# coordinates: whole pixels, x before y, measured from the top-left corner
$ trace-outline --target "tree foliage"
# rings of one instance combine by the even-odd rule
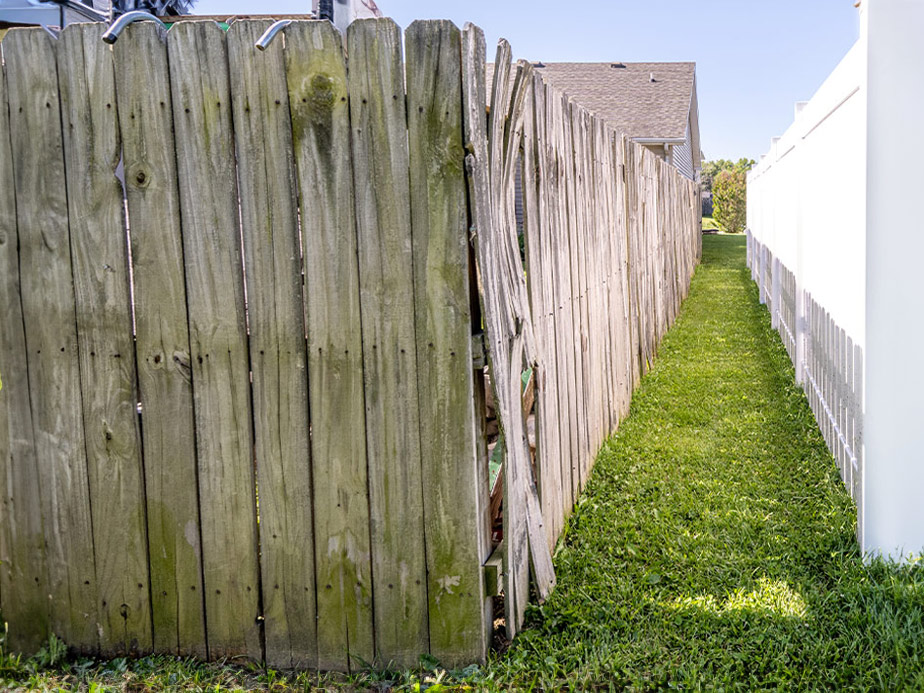
[[[721,171],[732,171],[739,170],[746,173],[756,162],[752,159],[742,158],[735,162],[729,160],[721,159],[703,162],[702,167],[702,183],[704,191],[713,192],[713,180]]]
[[[743,232],[746,225],[746,170],[735,168],[720,171],[713,179],[712,184],[714,219],[722,229],[728,233],[738,233]]]

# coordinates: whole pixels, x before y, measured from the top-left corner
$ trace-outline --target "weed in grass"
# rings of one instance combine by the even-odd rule
[[[125,662],[125,672],[112,663],[65,660],[46,670],[0,653],[0,686],[52,689],[229,691],[234,690],[520,690],[924,690],[924,570],[918,562],[900,568],[877,561],[864,565],[854,537],[855,514],[782,347],[745,268],[742,236],[704,237],[704,257],[678,321],[662,343],[655,366],[634,397],[631,413],[600,453],[587,489],[575,509],[554,557],[559,584],[546,604],[529,606],[527,627],[504,654],[493,656],[487,666],[448,672],[428,658],[417,672],[360,672],[347,676],[284,672],[158,657]]]

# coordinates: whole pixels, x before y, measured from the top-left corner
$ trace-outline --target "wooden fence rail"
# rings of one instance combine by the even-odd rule
[[[482,660],[491,641],[493,588],[484,579],[492,551],[481,336],[483,331],[505,447],[503,585],[509,634],[519,629],[529,595],[530,557],[541,597],[554,585],[550,553],[587,478],[595,451],[626,413],[632,393],[679,308],[700,251],[696,185],[542,82],[527,63],[511,66],[509,46],[502,42],[488,113],[483,34],[445,22],[415,22],[403,36],[391,20],[359,20],[343,38],[326,22],[295,21],[262,53],[253,45],[269,23],[247,19],[224,31],[213,22],[183,22],[164,34],[151,23],[131,24],[112,49],[100,41],[103,25],[71,25],[55,40],[42,29],[12,29],[0,44],[0,370],[0,604],[13,649],[32,652],[53,632],[77,651],[104,655],[162,652],[210,657],[244,656],[280,667],[412,666],[427,652],[448,666]],[[521,396],[521,373],[534,370],[538,446],[531,452]],[[518,171],[523,185],[525,258],[517,241],[515,192]]]

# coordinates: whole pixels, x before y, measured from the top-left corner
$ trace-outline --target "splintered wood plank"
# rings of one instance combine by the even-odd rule
[[[490,126],[485,116],[486,92],[484,35],[481,29],[467,24],[463,42],[463,89],[465,140],[468,153],[466,160],[471,196],[472,214],[485,311],[486,343],[497,412],[510,411],[509,383],[500,376],[510,359],[510,346],[499,326],[503,318],[501,286],[496,278],[495,262],[499,262],[492,251],[492,244],[498,233],[492,181],[492,157],[502,157],[502,144],[489,141]],[[528,541],[525,523],[519,512],[510,513],[507,507],[513,503],[509,489],[505,488],[504,543],[504,580],[506,627],[509,637],[517,632],[522,621],[528,587]],[[494,105],[509,102],[510,46],[502,41],[499,45],[492,93]],[[518,441],[507,428],[507,421],[502,421],[507,440]],[[517,369],[515,404],[519,407],[519,369]],[[492,109],[492,121],[498,117],[498,111]],[[509,450],[505,467],[509,465]],[[514,444],[514,451],[521,447]],[[503,131],[503,119],[499,130]]]
[[[314,485],[318,648],[320,669],[347,671],[352,666],[374,660],[371,557],[363,384],[363,362],[356,232],[347,81],[341,34],[328,22],[295,22],[285,30],[285,47],[290,110],[300,203],[305,271],[305,302],[309,344],[309,397],[313,431],[311,438]]]
[[[213,658],[243,655],[262,660],[259,620],[259,582],[247,334],[245,326],[241,246],[225,32],[215,23],[191,21],[177,24],[168,34],[167,43],[170,70],[186,276],[197,442],[203,563],[209,656]]]
[[[428,652],[427,580],[424,535],[412,243],[408,171],[408,143],[401,33],[393,20],[379,19],[355,21],[346,32],[350,59],[349,84],[359,249],[361,305],[365,375],[366,426],[370,482],[376,662],[383,665],[406,666],[416,664],[421,653]]]
[[[113,47],[119,120],[131,242],[138,381],[142,410],[152,615],[154,651],[206,657],[197,472],[187,310],[172,111],[166,47],[162,34],[152,22],[131,24]]]
[[[410,174],[410,195],[413,238],[418,378],[425,529],[427,557],[430,653],[448,668],[485,660],[487,646],[483,604],[485,593],[479,541],[478,486],[472,360],[472,315],[469,288],[469,252],[462,121],[461,32],[450,21],[417,21],[405,32]]]
[[[0,522],[0,609],[8,626],[8,645],[13,651],[31,653],[39,649],[49,634],[48,594],[39,474],[34,444],[32,415],[29,396],[28,361],[24,329],[20,286],[19,245],[16,216],[15,179],[12,156],[6,82],[0,65],[0,326],[0,366],[3,383],[0,393],[0,512],[3,518]]]
[[[522,410],[521,375],[525,365],[536,365],[536,341],[533,333],[527,288],[516,234],[515,203],[515,181],[522,138],[524,109],[532,78],[529,64],[519,64],[512,95],[509,86],[511,51],[506,41],[499,42],[496,60],[490,122],[486,124],[482,114],[484,106],[484,48],[480,30],[472,28],[463,44],[463,73],[467,159],[476,236],[479,269],[483,289],[488,350],[499,423],[506,439],[504,466],[505,607],[507,634],[512,638],[522,623],[528,598],[530,559],[540,600],[545,598],[554,584],[554,574],[531,464]]]
[[[82,411],[74,291],[71,263],[66,187],[54,39],[41,28],[13,29],[4,37],[3,48],[6,67],[19,242],[22,304],[28,359],[28,374],[49,578],[47,588],[52,630],[78,652],[98,652],[98,594]]]
[[[68,195],[83,412],[93,524],[93,544],[99,600],[100,653],[107,656],[148,653],[153,649],[145,519],[145,500],[129,278],[128,255],[122,186],[116,175],[121,156],[112,56],[108,46],[100,40],[106,25],[99,23],[68,25],[58,40],[58,62]]]
[[[232,103],[240,193],[253,393],[254,437],[260,509],[260,542],[266,658],[267,665],[288,668],[317,668],[315,581],[306,346],[294,158],[283,45],[280,39],[261,52],[254,44],[270,24],[268,20],[234,22],[227,35],[230,70],[232,74]]]
[[[525,500],[521,461],[527,454],[521,441],[523,437],[520,395],[523,358],[523,340],[517,335],[515,322],[511,314],[512,288],[504,282],[505,245],[503,241],[507,223],[506,196],[502,188],[504,169],[504,136],[509,124],[511,47],[504,39],[497,46],[491,106],[486,137],[490,163],[486,171],[492,220],[488,226],[476,225],[480,267],[482,272],[490,365],[497,415],[505,436],[503,527],[504,531],[505,616],[507,637],[512,638],[519,630],[524,620],[529,588],[528,531],[524,510]]]

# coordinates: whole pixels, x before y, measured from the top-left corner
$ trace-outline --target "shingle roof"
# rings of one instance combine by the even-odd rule
[[[615,128],[633,138],[647,138],[668,139],[685,137],[690,111],[696,63],[533,63],[545,77],[547,83],[569,95],[573,100],[604,118]],[[488,65],[489,91],[494,65]]]

